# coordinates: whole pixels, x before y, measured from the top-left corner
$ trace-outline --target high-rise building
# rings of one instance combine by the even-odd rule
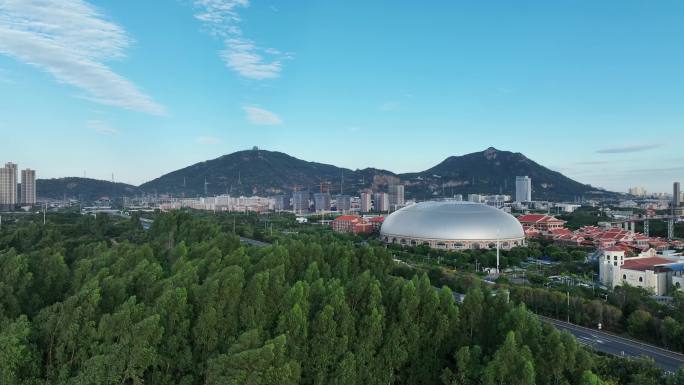
[[[370,192],[362,192],[360,196],[360,211],[363,212],[370,212],[372,209],[372,196]]]
[[[34,205],[36,202],[36,185],[35,170],[29,169],[28,168],[21,171],[21,204]]]
[[[326,192],[314,193],[314,206],[316,212],[329,211],[331,207],[331,197],[330,193]]]
[[[468,201],[470,202],[481,203],[483,200],[483,196],[480,194],[468,194]]]
[[[309,191],[296,191],[293,193],[292,206],[293,204],[293,209],[296,213],[309,212],[309,195],[310,197]]]
[[[463,201],[463,197],[462,194],[454,194],[453,199],[455,201]]]
[[[335,199],[336,199],[336,207],[338,212],[346,212],[351,210],[351,196],[347,195],[337,195]]]
[[[519,203],[522,202],[531,202],[532,200],[531,194],[532,192],[531,178],[527,176],[516,176],[516,187],[515,202]]]
[[[274,201],[274,209],[277,211],[281,211],[288,210],[291,208],[290,201],[290,196],[288,195],[277,195],[273,197]]]
[[[404,191],[404,185],[398,184],[394,184],[389,186],[389,203],[390,207],[403,206],[405,202]]]
[[[0,168],[0,205],[4,208],[12,209],[17,203],[17,180],[18,175],[17,171],[18,169],[17,164],[9,162],[2,168]]]
[[[382,212],[389,211],[390,207],[389,202],[389,197],[387,193],[383,192],[377,192],[379,193],[374,194],[374,207],[375,211]]]
[[[673,185],[673,198],[672,202],[673,208],[678,208],[681,202],[681,196],[680,183],[678,182],[674,182]]]
[[[647,192],[645,188],[643,187],[631,187],[628,189],[628,193],[631,195],[640,197],[642,196],[646,196],[647,194]]]

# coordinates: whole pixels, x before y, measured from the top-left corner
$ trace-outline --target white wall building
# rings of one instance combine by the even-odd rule
[[[627,258],[623,249],[618,248],[607,248],[599,259],[599,277],[602,284],[612,289],[625,283],[637,287],[641,287],[651,292],[655,295],[665,295],[678,282],[682,280],[682,273],[681,264],[673,260],[657,255],[655,250],[651,249],[641,254],[637,257]]]
[[[516,187],[515,202],[529,202],[533,200],[531,196],[532,190],[531,179],[527,176],[516,176]]]

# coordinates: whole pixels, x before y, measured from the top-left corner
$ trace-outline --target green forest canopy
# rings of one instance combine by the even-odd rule
[[[620,360],[599,356],[581,347],[571,335],[558,332],[521,306],[515,306],[502,295],[475,287],[470,289],[463,304],[457,304],[449,288],[435,289],[424,273],[409,280],[392,275],[394,265],[389,251],[381,247],[361,246],[330,233],[289,235],[280,238],[277,245],[263,248],[243,246],[232,232],[233,222],[176,211],[158,216],[149,232],[142,229],[137,219],[115,221],[107,216],[52,215],[46,227],[28,220],[1,227],[0,236],[0,384],[393,384],[641,384],[684,384],[684,371],[665,378],[652,362]]]

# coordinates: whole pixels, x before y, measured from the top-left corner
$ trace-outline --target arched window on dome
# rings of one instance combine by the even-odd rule
[[[488,246],[489,249],[495,249],[496,247],[496,243],[492,242],[493,243],[489,243]]]
[[[418,243],[414,240],[411,240],[410,242],[411,246],[416,246],[417,244]]]
[[[473,243],[472,246],[473,249],[479,249],[481,248],[480,244],[476,242],[477,243]]]
[[[457,242],[453,244],[453,247],[459,249],[461,249],[465,247],[465,244],[460,242]]]

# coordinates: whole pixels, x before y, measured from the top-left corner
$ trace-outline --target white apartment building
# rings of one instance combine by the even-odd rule
[[[533,200],[531,196],[532,190],[531,179],[527,176],[516,176],[516,187],[515,202],[518,203],[525,202],[529,202]]]

